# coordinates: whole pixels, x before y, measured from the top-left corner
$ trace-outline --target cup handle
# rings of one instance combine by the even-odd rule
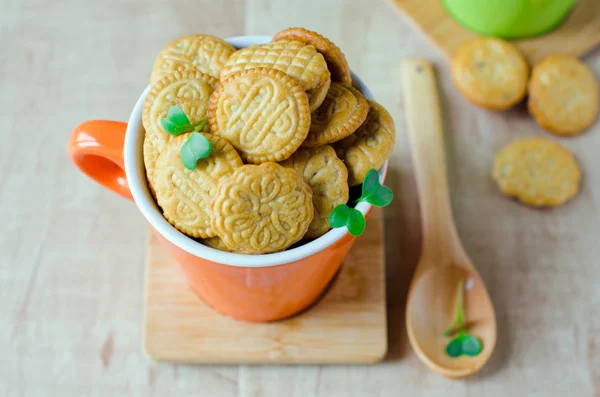
[[[68,145],[69,156],[74,164],[85,174],[108,189],[128,199],[133,200],[126,178],[124,170],[124,141],[127,124],[122,122],[99,120],[93,120],[81,123],[72,132]]]

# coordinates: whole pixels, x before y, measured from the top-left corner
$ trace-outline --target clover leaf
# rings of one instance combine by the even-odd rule
[[[167,118],[162,118],[160,121],[162,127],[169,135],[177,136],[187,132],[193,131],[197,132],[201,130],[206,126],[208,119],[204,118],[193,124],[191,124],[189,119],[181,108],[177,106],[173,106],[168,109]]]
[[[454,324],[444,332],[444,336],[451,336],[457,333],[459,334],[451,340],[446,347],[446,354],[451,357],[458,357],[462,355],[477,356],[482,351],[483,347],[479,338],[466,332],[466,326],[464,320],[464,284],[462,280],[459,283],[456,304]]]
[[[181,161],[186,168],[193,171],[196,168],[198,160],[209,156],[212,148],[209,140],[201,134],[197,132],[192,132],[190,136],[182,146],[180,152]]]

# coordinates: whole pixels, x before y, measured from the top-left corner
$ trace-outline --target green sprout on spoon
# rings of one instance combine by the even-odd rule
[[[463,355],[472,356],[476,356],[481,353],[483,347],[479,338],[466,332],[466,325],[464,319],[464,283],[461,279],[458,286],[457,298],[456,301],[455,320],[452,326],[447,329],[444,333],[445,336],[451,336],[456,335],[448,344],[446,347],[446,354],[449,356],[454,358]]]

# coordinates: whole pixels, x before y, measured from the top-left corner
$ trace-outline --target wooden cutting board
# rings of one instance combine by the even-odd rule
[[[551,54],[564,54],[580,56],[595,47],[600,41],[600,0],[579,0],[574,9],[564,22],[556,29],[547,34],[528,39],[514,41],[532,65]],[[388,0],[389,3],[412,21],[441,49],[449,56],[462,43],[476,36],[476,34],[463,27],[449,15],[443,5],[441,0]]]
[[[366,230],[356,241],[340,271],[320,301],[308,310],[293,318],[271,323],[249,323],[241,322],[220,314],[200,301],[190,290],[178,265],[160,245],[159,241],[152,234],[149,240],[146,269],[146,292],[144,310],[144,350],[151,359],[170,362],[191,363],[372,363],[383,358],[387,350],[387,341],[382,210],[374,209],[368,218]]]

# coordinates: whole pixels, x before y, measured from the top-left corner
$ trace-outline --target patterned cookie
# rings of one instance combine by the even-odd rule
[[[367,116],[369,108],[367,101],[361,93],[354,88],[337,83],[332,83],[325,100],[317,110],[312,113],[311,118],[311,126],[307,137],[302,146],[309,147],[313,147],[338,141],[346,137],[356,131],[365,120]]]
[[[261,254],[282,251],[301,239],[308,229],[314,214],[311,189],[302,176],[295,170],[286,168],[274,163],[266,163],[259,165],[245,165],[239,168],[229,177],[220,181],[217,191],[211,203],[211,208],[214,214],[211,224],[213,228],[226,245],[237,252],[249,254]]]
[[[144,143],[144,160],[148,179],[151,189],[153,188],[153,175],[156,159],[165,145],[171,140],[172,136],[165,132],[160,123],[160,119],[165,118],[170,106],[179,106],[185,113],[192,124],[207,116],[208,103],[215,86],[218,84],[218,80],[206,74],[191,70],[182,72],[175,72],[166,76],[155,84],[147,95],[142,112],[142,121],[146,132]]]
[[[518,103],[524,98],[527,89],[528,67],[524,58],[514,45],[497,38],[481,37],[461,45],[452,58],[452,75],[455,85],[468,100],[477,105],[492,109],[507,109]]]
[[[212,148],[209,156],[199,160],[194,170],[187,169],[183,164],[180,157],[180,151],[182,146],[191,134],[186,133],[171,139],[158,158],[156,163],[154,183],[157,203],[162,208],[164,217],[180,231],[194,238],[204,238],[211,237],[216,235],[211,226],[212,213],[209,204],[217,189],[217,185],[221,179],[232,174],[235,169],[243,165],[241,159],[233,147],[224,139],[208,133],[202,133],[211,143]]]
[[[161,50],[154,64],[150,79],[152,86],[167,75],[176,71],[183,72],[185,71],[196,70],[212,76],[218,79],[221,69],[227,60],[236,50],[232,45],[219,38],[207,35],[200,34],[196,34],[179,38],[173,41]]]
[[[273,37],[273,41],[287,40],[292,41],[300,41],[314,46],[318,52],[322,54],[327,64],[332,76],[332,81],[351,86],[352,82],[350,68],[345,56],[339,48],[332,42],[318,33],[302,28],[288,28],[278,33]]]
[[[287,168],[294,168],[305,178],[313,192],[313,203],[315,210],[315,215],[304,238],[316,238],[327,232],[330,228],[328,220],[330,214],[337,205],[346,203],[349,199],[348,172],[346,166],[337,156],[333,148],[328,145],[312,148],[301,148],[288,159],[279,164]]]
[[[211,237],[206,239],[201,239],[201,243],[207,246],[221,251],[230,252],[235,252],[228,247],[227,247],[220,237],[216,236],[215,237]]]
[[[518,198],[522,202],[536,207],[547,206],[559,206],[577,194],[581,177],[581,172],[572,154],[565,148],[549,140],[538,137],[516,140],[496,154],[492,175],[502,192],[509,196]]]
[[[529,85],[529,94],[528,107],[531,114],[536,120],[540,126],[557,135],[564,136],[569,136],[578,134],[590,126],[595,120],[599,105],[598,84],[593,74],[586,65],[574,57],[562,56],[550,56],[534,67]]]
[[[245,162],[258,164],[270,161],[281,161],[287,158],[299,147],[306,137],[310,126],[310,113],[307,95],[295,80],[279,70],[267,68],[259,68],[242,71],[232,75],[219,86],[211,98],[208,112],[211,132],[226,138],[240,153]]]
[[[368,170],[372,168],[379,169],[392,152],[395,141],[395,129],[393,121],[390,115],[384,107],[374,101],[367,99],[369,106],[369,111],[366,119],[356,132],[337,142],[332,145],[336,151],[337,155],[344,161],[349,173],[348,180],[350,187],[361,184]]]
[[[226,80],[230,75],[239,71],[257,68],[273,68],[284,72],[299,82],[303,90],[308,91],[325,84],[330,78],[330,74],[323,56],[317,52],[314,46],[297,41],[279,41],[266,44],[255,45],[236,51],[228,60],[222,70],[220,76],[221,81]]]
[[[310,111],[312,112],[319,108],[320,105],[322,104],[326,97],[331,84],[331,79],[328,78],[326,82],[320,85],[313,89],[309,90],[306,92],[308,96],[309,102]]]

